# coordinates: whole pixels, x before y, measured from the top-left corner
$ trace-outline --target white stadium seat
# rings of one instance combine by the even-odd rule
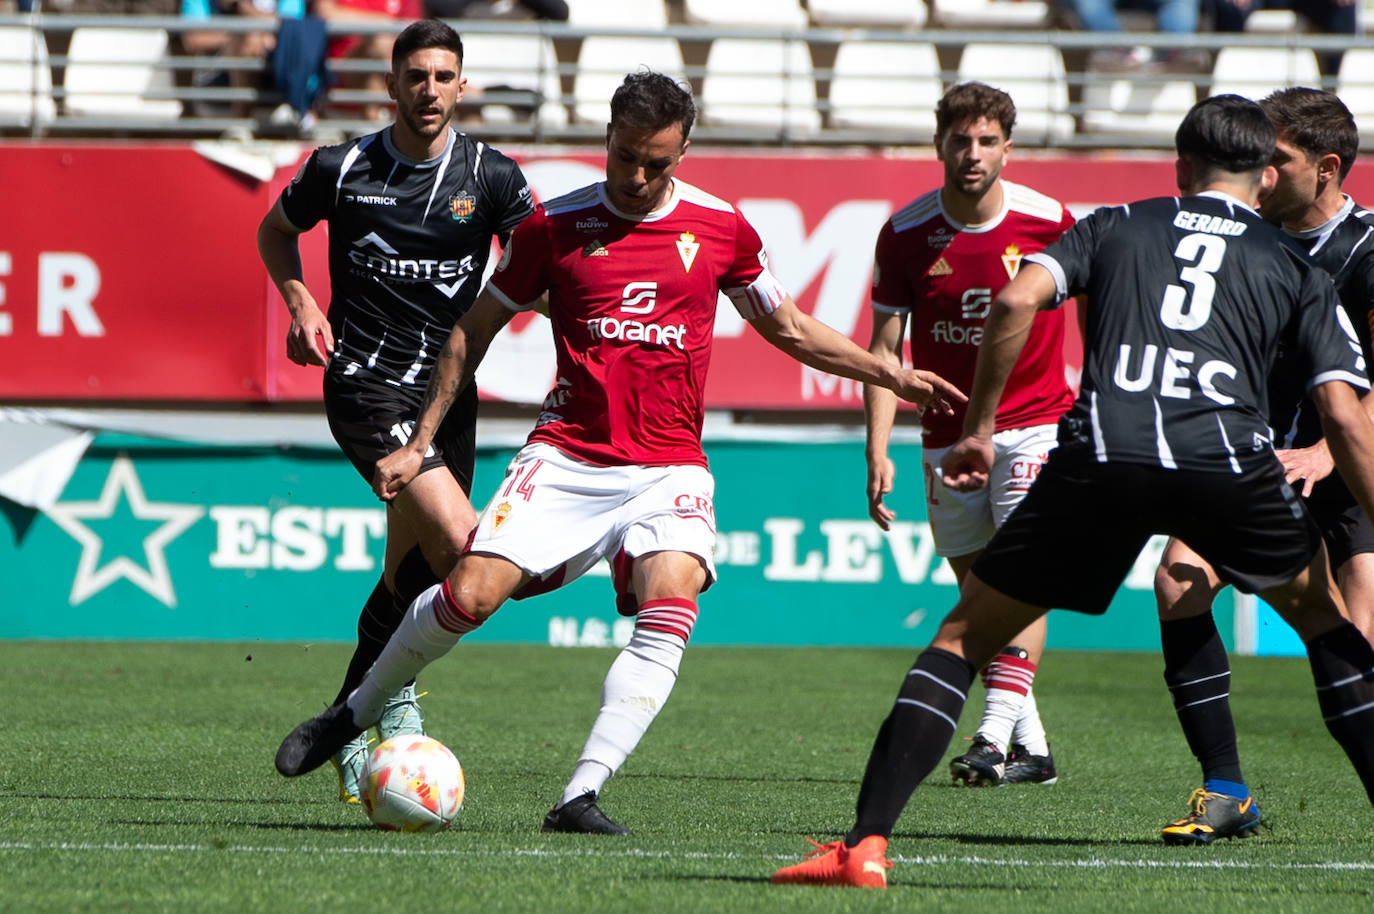
[[[175,119],[182,113],[182,102],[171,98],[149,98],[149,92],[171,91],[174,87],[171,69],[157,66],[168,54],[168,33],[161,29],[82,27],[73,30],[64,80],[66,112],[74,115],[107,116],[159,119]]]
[[[927,8],[922,0],[808,0],[807,6],[811,21],[814,25],[826,27],[837,26],[903,28],[919,28],[927,22]]]
[[[1046,28],[1050,25],[1051,5],[1043,0],[930,0],[932,23],[948,28],[994,28],[1005,29],[1028,28],[1033,29]]]
[[[609,102],[614,92],[622,83],[627,73],[646,67],[681,82],[686,82],[683,58],[677,40],[669,37],[589,36],[583,40],[578,59],[578,70],[574,82],[574,117],[581,123],[604,124],[609,121]]]
[[[808,19],[798,0],[683,0],[684,17],[687,23],[717,26],[725,28],[754,27],[782,30],[799,30],[807,27]]]
[[[501,34],[474,32],[464,37],[463,72],[469,75],[470,86],[493,92],[509,90],[528,92],[540,98],[537,110],[537,121],[549,126],[566,126],[568,119],[567,111],[561,102],[561,86],[557,68],[557,59],[551,38],[531,34]],[[515,116],[510,106],[484,104],[482,110],[484,119],[497,121]]]
[[[1350,48],[1343,53],[1337,79],[1337,94],[1351,112],[1358,125],[1368,126],[1374,124],[1374,48]]]
[[[568,25],[582,28],[603,27],[626,29],[663,29],[669,22],[665,0],[574,0],[568,0],[569,12]]]
[[[26,26],[0,28],[0,125],[28,127],[52,121],[56,113],[52,90],[51,73],[45,41],[38,31]]]
[[[1291,86],[1320,86],[1320,75],[1316,55],[1311,49],[1303,48],[1227,47],[1218,51],[1212,72],[1211,95],[1236,94],[1258,100],[1276,89]]]
[[[930,142],[935,130],[934,110],[943,90],[939,62],[934,45],[917,42],[885,42],[850,40],[838,44],[829,94],[831,125],[837,127],[895,128],[907,132],[913,141],[923,144]]]
[[[965,46],[958,69],[958,81],[978,80],[1009,93],[1016,105],[1017,113],[1013,136],[1019,142],[1051,145],[1071,138],[1074,132],[1073,118],[1068,113],[1068,84],[1062,57],[1057,47],[1041,44],[1007,44],[974,42]]]
[[[820,126],[810,53],[806,42],[723,38],[714,41],[708,53],[701,97],[703,122],[719,126],[763,127],[801,132],[816,132]]]
[[[1150,138],[1163,142],[1171,140],[1180,122],[1197,100],[1196,86],[1188,79],[1163,80],[1131,79],[1119,74],[1104,74],[1090,71],[1085,75],[1083,129],[1088,132]]]

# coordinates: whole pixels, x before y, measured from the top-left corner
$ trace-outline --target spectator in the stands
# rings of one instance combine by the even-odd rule
[[[1359,30],[1358,8],[1360,0],[1207,0],[1216,32],[1243,32],[1247,20],[1252,12],[1260,10],[1290,10],[1296,13],[1318,32],[1355,35]],[[1338,70],[1341,57],[1340,52],[1319,54],[1319,63],[1324,74],[1333,74]]]
[[[368,34],[340,35],[331,38],[327,54],[330,59],[370,60],[380,63],[376,68],[364,73],[344,73],[338,81],[346,88],[368,91],[380,97],[376,102],[366,102],[361,105],[363,118],[369,121],[389,120],[391,107],[386,97],[386,73],[390,70],[392,49],[395,37],[405,22],[425,17],[424,0],[314,0],[312,12],[324,20],[339,23],[361,23],[396,22],[396,29]]]
[[[1322,32],[1337,34],[1356,34],[1358,27],[1357,13],[1358,5],[1357,0],[1209,0],[1214,20],[1214,29],[1219,32],[1241,32],[1251,12],[1258,10],[1292,10],[1308,20],[1313,27]]]
[[[1200,0],[1059,0],[1062,7],[1074,16],[1083,29],[1096,32],[1123,32],[1123,27],[1117,12],[1129,10],[1151,14],[1155,20],[1155,29],[1160,32],[1183,36],[1194,36],[1198,30],[1200,14]],[[1094,55],[1093,64],[1096,69],[1130,69],[1156,64],[1185,69],[1203,67],[1210,61],[1202,59],[1207,52],[1185,48],[1158,48],[1152,52],[1150,48],[1122,46],[1108,48]]]
[[[305,0],[181,0],[181,15],[183,19],[208,20],[212,17],[238,16],[260,20],[265,30],[244,32],[212,29],[182,31],[181,36],[182,47],[190,54],[259,59],[267,63],[276,47],[278,26],[281,19],[300,19],[305,13]],[[272,88],[271,69],[252,70],[229,69],[225,78],[222,71],[207,71],[206,84],[212,86],[217,79],[224,79],[231,88],[257,90]],[[229,107],[233,116],[242,118],[252,115],[253,103],[247,100],[234,100]]]

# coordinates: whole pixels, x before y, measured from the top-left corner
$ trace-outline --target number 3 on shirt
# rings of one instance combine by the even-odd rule
[[[1209,320],[1215,289],[1214,273],[1220,268],[1227,246],[1224,238],[1206,233],[1194,233],[1182,237],[1174,252],[1174,257],[1187,264],[1180,269],[1179,279],[1191,287],[1191,291],[1177,284],[1166,285],[1161,308],[1161,320],[1167,328],[1183,331],[1196,331]]]

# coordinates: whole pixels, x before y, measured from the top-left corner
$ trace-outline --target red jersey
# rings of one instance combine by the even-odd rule
[[[1018,270],[1022,256],[1042,250],[1075,222],[1061,203],[1025,187],[1003,180],[1003,211],[987,223],[972,228],[955,221],[944,212],[939,189],[928,192],[894,214],[882,228],[876,244],[871,307],[880,312],[909,314],[911,357],[914,366],[937,373],[967,393],[971,393],[977,352],[993,298]],[[1063,351],[1065,324],[1061,309],[1037,314],[1028,341],[1009,378],[997,410],[996,431],[1054,423],[1074,400],[1066,378]],[[954,416],[925,413],[923,441],[926,447],[945,447],[960,439],[966,410],[957,406]]]
[[[719,293],[724,292],[747,321],[775,311],[787,295],[768,270],[759,235],[733,206],[677,179],[663,208],[640,218],[621,214],[608,203],[603,184],[590,185],[540,206],[515,231],[488,286],[509,308],[528,311],[547,290],[557,358],[557,382],[545,400],[529,442],[544,441],[575,457],[599,465],[707,465],[701,445],[705,387]]]

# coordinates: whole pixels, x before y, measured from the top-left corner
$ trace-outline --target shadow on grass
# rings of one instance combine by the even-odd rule
[[[1078,838],[1020,835],[995,835],[930,831],[895,831],[892,836],[893,841],[920,840],[945,841],[968,845],[982,845],[992,847],[1051,846],[1074,847],[1141,846],[1164,847],[1163,843],[1157,837],[1147,838],[1122,838],[1100,837]],[[844,833],[825,828],[808,831],[798,831],[792,828],[762,830],[768,834],[796,836],[800,842],[810,837],[818,839],[817,835],[834,835],[841,838]]]
[[[66,801],[164,802],[249,805],[260,806],[264,803],[263,797],[211,797],[204,795],[182,795],[160,794],[137,795],[127,794],[76,794],[0,792],[0,799],[20,799]],[[275,797],[270,800],[274,804],[299,805],[318,805],[335,800]]]

